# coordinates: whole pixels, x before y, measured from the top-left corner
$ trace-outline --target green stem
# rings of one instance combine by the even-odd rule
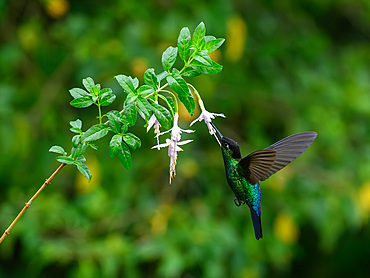
[[[178,103],[176,95],[172,92],[167,90],[161,90],[161,92],[164,92],[172,95],[174,102],[175,107],[175,111],[173,112],[178,113]],[[165,97],[159,94],[157,95],[163,99],[165,99]],[[171,107],[168,102],[169,101],[166,101],[169,107]]]
[[[99,117],[99,122],[101,125],[102,121],[101,108],[100,103],[98,103]]]

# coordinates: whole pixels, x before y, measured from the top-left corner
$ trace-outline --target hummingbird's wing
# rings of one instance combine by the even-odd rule
[[[317,136],[317,132],[305,132],[301,133],[295,134],[281,140],[266,148],[265,150],[276,150],[276,157],[274,162],[270,169],[262,176],[260,180],[263,181],[267,179],[272,175],[278,171],[282,169],[294,160],[301,154],[310,146]]]
[[[264,149],[266,150],[261,150],[253,152],[247,156],[240,160],[237,167],[238,171],[247,179],[250,184],[255,184],[265,176],[266,176],[269,170],[273,165],[276,159],[277,151],[275,150],[270,150]]]

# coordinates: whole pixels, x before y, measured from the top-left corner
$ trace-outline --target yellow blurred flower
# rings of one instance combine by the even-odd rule
[[[227,23],[226,46],[226,57],[229,61],[234,62],[238,62],[242,57],[244,53],[247,36],[247,25],[240,16],[234,16],[229,19]]]
[[[141,58],[136,58],[132,60],[131,64],[131,68],[134,75],[135,76],[143,76],[144,73],[148,66],[146,60],[145,60]]]
[[[277,217],[275,218],[274,227],[274,232],[277,237],[282,241],[289,244],[292,244],[297,242],[299,234],[299,228],[298,228],[290,214],[286,213],[279,213]]]
[[[361,213],[366,223],[368,221],[370,214],[370,181],[366,181],[359,189],[358,194],[358,202]]]
[[[162,204],[155,212],[155,214],[151,220],[151,230],[153,234],[158,235],[162,235],[166,233],[168,221],[169,218],[172,213],[172,209],[170,205],[166,204]]]
[[[90,183],[83,175],[78,172],[78,173],[76,177],[76,183],[77,192],[83,194],[88,192],[94,189],[99,185],[101,181],[101,177],[99,163],[96,157],[92,155],[90,155],[85,163],[89,168],[90,172],[92,173],[92,177]]]
[[[219,62],[221,58],[221,53],[219,49],[216,49],[216,50],[210,53],[209,55],[212,61]]]
[[[57,19],[65,15],[69,9],[69,2],[66,0],[47,0],[46,3],[46,10],[47,14],[53,18]]]

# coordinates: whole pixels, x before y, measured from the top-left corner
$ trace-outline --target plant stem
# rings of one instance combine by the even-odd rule
[[[0,239],[0,245],[5,238],[10,232],[11,230],[21,217],[27,209],[28,208],[29,208],[31,204],[35,199],[48,184],[50,184],[51,181],[54,177],[66,164],[62,163],[55,171],[43,184],[39,189],[25,205],[18,215],[17,216],[3,234]]]

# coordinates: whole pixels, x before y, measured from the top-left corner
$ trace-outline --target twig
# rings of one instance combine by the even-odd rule
[[[25,205],[23,208],[17,216],[3,234],[0,239],[0,245],[5,238],[10,232],[11,230],[21,217],[34,200],[48,184],[50,184],[51,181],[54,177],[66,164],[62,163],[55,171],[43,184],[39,189]]]

